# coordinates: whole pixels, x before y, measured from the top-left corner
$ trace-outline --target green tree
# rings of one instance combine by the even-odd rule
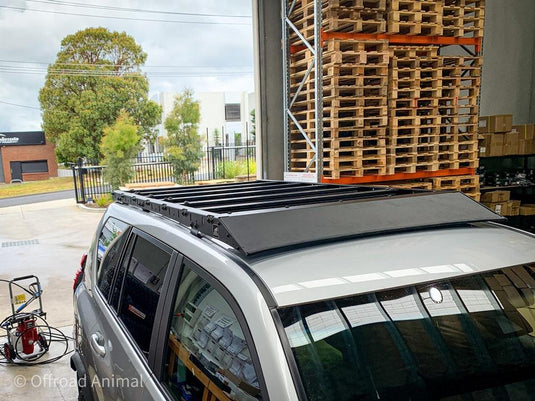
[[[104,179],[115,189],[119,188],[134,177],[133,160],[140,148],[140,143],[141,137],[138,132],[138,128],[133,122],[126,112],[122,111],[116,121],[112,126],[104,128],[104,134],[101,145],[101,151],[104,156],[104,162],[106,165],[104,172]]]
[[[220,144],[220,134],[218,129],[216,127],[213,131],[214,142],[214,146],[219,146]]]
[[[147,56],[133,38],[124,32],[112,32],[104,28],[88,28],[67,36],[63,39],[55,63],[49,66],[45,84],[40,90],[39,99],[43,113],[43,128],[48,139],[56,145],[56,153],[60,162],[73,162],[79,157],[85,157],[96,162],[101,160],[100,145],[104,128],[113,125],[122,109],[130,115],[140,134],[149,140],[154,138],[154,126],[160,122],[161,106],[148,99],[148,81],[145,75],[141,73],[140,67],[144,64]]]
[[[202,155],[202,144],[201,139],[198,133],[198,126],[200,119],[200,111],[199,102],[194,100],[192,91],[187,89],[183,93],[176,96],[173,108],[171,112],[164,122],[164,126],[167,132],[166,149],[165,153],[169,161],[173,164],[175,177],[178,182],[185,183],[187,174],[192,174],[199,168]]]

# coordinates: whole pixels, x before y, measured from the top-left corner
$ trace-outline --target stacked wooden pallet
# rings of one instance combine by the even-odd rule
[[[484,0],[324,0],[322,4],[322,21],[321,28],[326,32],[383,33],[406,35],[435,36],[462,37],[482,37],[484,21]],[[294,5],[292,16],[292,22],[304,37],[310,40],[314,35],[314,0],[297,0]],[[291,33],[292,40],[297,42],[298,38],[295,33]]]
[[[460,176],[436,177],[435,178],[423,179],[415,181],[403,182],[394,182],[389,185],[400,188],[420,189],[431,190],[453,190],[462,192],[479,202],[481,196],[480,187],[479,176],[475,175],[464,175]]]
[[[425,172],[436,172],[475,168],[478,164],[477,136],[478,100],[482,61],[480,57],[443,56],[435,44],[401,46],[389,44],[390,35],[398,35],[396,43],[400,42],[400,35],[473,37],[478,38],[483,34],[484,0],[324,0],[322,4],[322,23],[323,163],[324,177],[332,180],[373,176],[373,182],[379,182],[378,177]],[[314,167],[315,105],[314,66],[312,53],[301,41],[300,36],[312,42],[314,37],[314,0],[288,1],[293,7],[290,19],[299,36],[290,28],[289,92],[292,105],[290,160],[292,171],[305,171]],[[477,198],[477,177],[444,179],[445,187],[456,187]],[[416,181],[412,184],[439,189],[443,187],[441,177],[424,182]],[[372,35],[378,40],[368,40]]]
[[[443,36],[462,37],[483,37],[484,25],[484,18],[485,0],[444,0],[442,21],[443,25]]]
[[[387,41],[359,41],[334,39],[326,41],[323,56],[323,123],[324,169],[326,176],[333,178],[339,178],[344,175],[355,176],[386,174],[386,152],[387,102],[389,52]],[[300,90],[293,107],[295,120],[290,125],[292,166],[294,170],[304,170],[314,153],[311,143],[303,136],[303,132],[313,139],[315,133],[314,118],[314,82],[311,75],[304,81],[312,55],[307,48],[293,54],[291,59],[290,92],[292,97]]]
[[[409,47],[391,47],[391,59],[389,73],[389,114],[388,153],[388,174],[405,173],[413,173],[417,171],[435,171],[439,169],[438,161],[439,137],[441,120],[438,111],[437,99],[441,92],[441,58],[437,56],[438,48],[434,46],[426,47]]]

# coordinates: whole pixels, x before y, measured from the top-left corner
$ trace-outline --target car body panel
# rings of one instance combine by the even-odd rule
[[[532,262],[535,258],[535,236],[496,224],[480,224],[470,227],[428,230],[358,239],[299,249],[250,262],[250,266],[270,288],[278,304],[284,306],[352,295],[464,275]]]

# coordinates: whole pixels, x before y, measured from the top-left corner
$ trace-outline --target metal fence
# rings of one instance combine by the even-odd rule
[[[186,177],[186,184],[192,184],[198,181],[233,178],[237,176],[243,176],[247,180],[255,174],[256,163],[256,147],[252,145],[230,147],[220,146],[206,148],[198,170],[193,174]],[[91,165],[80,161],[72,167],[76,199],[77,203],[85,203],[96,200],[104,195],[112,193],[112,187],[102,178],[106,166]],[[173,163],[166,161],[163,154],[151,154],[149,155],[139,155],[133,162],[134,176],[130,183],[147,183],[176,182]]]

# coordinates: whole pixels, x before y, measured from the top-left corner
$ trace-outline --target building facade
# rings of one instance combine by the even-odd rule
[[[30,131],[28,132],[4,132],[0,133],[0,182],[8,183],[12,182],[33,181],[47,179],[51,177],[57,177],[57,173],[58,167],[54,150],[54,145],[46,142],[45,136],[43,131]]]
[[[201,116],[199,126],[199,135],[203,138],[204,146],[235,146],[244,145],[248,139],[250,144],[255,140],[252,134],[251,117],[250,113],[255,107],[255,94],[244,92],[200,92],[193,95],[199,102]],[[158,137],[167,137],[163,123],[173,108],[176,93],[163,92],[151,97],[162,106],[162,123],[158,129]],[[159,152],[163,151],[156,142],[154,151]]]

